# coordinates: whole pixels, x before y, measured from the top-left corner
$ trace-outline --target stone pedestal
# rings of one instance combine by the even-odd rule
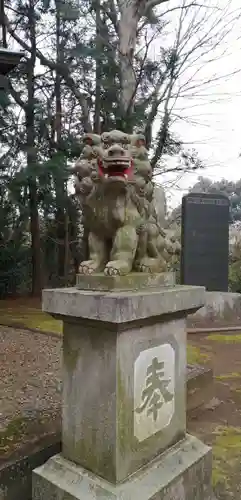
[[[33,476],[33,500],[65,500],[101,498],[131,499],[141,495],[144,499],[167,500],[209,500],[211,493],[211,450],[194,438],[186,436],[186,315],[204,305],[204,289],[200,287],[175,286],[149,289],[138,291],[106,292],[71,289],[47,290],[43,292],[43,310],[64,320],[63,361],[63,406],[62,455],[54,457],[43,466],[35,470]]]

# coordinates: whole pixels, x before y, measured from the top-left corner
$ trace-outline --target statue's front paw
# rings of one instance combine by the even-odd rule
[[[97,270],[99,266],[99,264],[92,260],[88,260],[90,261],[84,261],[80,264],[79,269],[79,273],[82,274],[91,274]]]
[[[104,272],[105,275],[113,276],[118,275],[124,275],[128,274],[131,270],[131,266],[128,262],[115,260],[117,261],[110,261],[106,266]]]
[[[167,269],[166,262],[161,257],[157,258],[152,258],[146,257],[142,259],[141,258],[140,262],[136,263],[135,268],[136,271],[146,273],[154,273],[165,272]]]
[[[151,266],[143,263],[140,263],[135,266],[135,270],[138,272],[146,273],[150,273],[152,271]]]
[[[110,266],[108,267],[106,267],[104,271],[104,274],[108,276],[113,276],[118,275],[120,274],[119,270],[114,267]]]

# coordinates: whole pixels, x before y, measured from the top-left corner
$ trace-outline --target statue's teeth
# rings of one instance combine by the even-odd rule
[[[104,175],[105,179],[108,179],[108,174],[106,174]]]

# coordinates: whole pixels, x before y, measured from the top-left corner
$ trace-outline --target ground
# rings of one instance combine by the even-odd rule
[[[8,457],[17,455],[24,440],[27,449],[32,447],[39,438],[43,440],[47,435],[56,434],[60,428],[61,372],[60,368],[61,350],[61,338],[12,328],[0,327],[0,424],[0,464]]]
[[[49,315],[42,312],[41,309],[41,299],[25,298],[21,299],[0,300],[0,320],[1,325],[24,327],[31,329],[32,328],[37,329],[41,331],[49,332],[62,333],[62,322],[54,319]]]
[[[188,430],[213,447],[213,482],[216,495],[219,500],[240,500],[241,496],[241,471],[240,467],[241,449],[241,339],[241,333],[231,334],[215,334],[209,335],[201,334],[190,335],[188,340],[191,347],[189,351],[195,358],[195,362],[206,363],[213,367],[214,375],[214,399],[210,408],[199,414],[197,418],[188,422]]]
[[[0,326],[0,343],[2,347],[0,355],[0,392],[1,396],[0,431],[0,453],[2,462],[11,456],[19,454],[23,439],[28,450],[40,435],[42,440],[50,434],[55,434],[60,428],[61,371],[60,367],[61,351],[61,322],[57,322],[47,315],[41,314],[39,301],[21,301],[0,301],[0,323],[22,326],[22,328]],[[214,371],[214,399],[210,408],[199,414],[198,418],[188,421],[188,430],[213,446],[213,483],[218,500],[240,500],[241,486],[240,464],[241,448],[241,333],[234,334],[189,335],[188,344],[188,363],[210,364]],[[41,333],[52,330],[56,333],[54,337]],[[23,328],[39,328],[39,332],[28,331]]]

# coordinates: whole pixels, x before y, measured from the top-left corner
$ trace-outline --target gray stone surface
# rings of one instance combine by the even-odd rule
[[[205,367],[198,365],[187,365],[187,412],[189,416],[194,416],[199,413],[204,406],[211,401],[214,393],[213,374],[213,370],[209,367]]]
[[[185,320],[180,318],[171,321],[171,317],[166,317],[164,321],[153,321],[151,325],[142,325],[138,323],[121,332],[100,323],[82,326],[77,323],[64,323],[63,363],[63,405],[62,436],[64,456],[112,482],[118,482],[151,460],[163,450],[185,436],[186,422],[185,406],[186,400],[186,343]],[[139,414],[135,410],[142,405],[142,392],[145,388],[147,372],[155,359],[164,364],[153,384],[157,384],[150,395],[150,403],[145,410]],[[156,415],[151,412],[152,400],[158,388],[168,391],[167,401],[161,397],[161,406]],[[163,380],[169,381],[163,389]]]
[[[152,461],[162,453],[184,439],[186,431],[186,315],[204,305],[204,288],[200,287],[181,286],[165,287],[126,292],[95,292],[73,288],[43,291],[43,309],[64,320],[63,362],[62,454],[64,458],[80,466],[114,485],[122,482]],[[174,488],[182,488],[184,500],[189,500],[183,484]],[[67,492],[65,496],[55,498],[72,499]],[[152,500],[168,498],[165,494]],[[174,491],[171,485],[170,494]]]
[[[104,499],[119,500],[213,500],[211,482],[211,450],[194,437],[187,436],[185,440],[162,455],[122,483],[117,485],[113,485],[107,482],[58,455],[52,458],[45,464],[33,472],[33,500],[100,500]]]
[[[127,275],[117,275],[109,276],[102,273],[95,273],[87,275],[85,274],[77,274],[76,279],[76,288],[81,290],[108,291],[139,290],[145,288],[155,288],[165,286],[175,286],[175,273],[170,272],[162,273],[150,273],[132,272]]]
[[[48,460],[52,456],[57,453],[59,453],[61,448],[60,437],[56,435],[57,436],[51,436],[46,440],[44,444],[34,445],[32,452],[27,454],[25,449],[25,454],[22,458],[15,460],[12,459],[0,465],[0,500],[32,500],[32,470],[40,466]]]
[[[188,317],[188,328],[199,328],[211,326],[212,327],[241,325],[241,294],[228,292],[205,292],[205,305],[196,312]]]
[[[43,309],[64,319],[63,361],[63,419],[62,430],[63,456],[113,483],[121,481],[154,458],[162,451],[184,437],[186,426],[186,344],[185,319],[188,312],[202,306],[204,297],[204,288],[200,287],[180,286],[129,292],[109,293],[93,292],[71,289],[47,290],[43,292]]]
[[[158,223],[162,228],[165,224],[166,210],[167,208],[165,191],[163,187],[155,184],[154,186],[153,199],[154,204],[157,215],[158,221]]]
[[[63,316],[95,320],[112,323],[121,324],[129,322],[148,318],[149,320],[153,317],[171,313],[177,313],[183,311],[190,312],[194,311],[203,306],[205,298],[204,297],[205,291],[204,287],[188,286],[177,286],[146,290],[142,290],[138,292],[113,292],[109,293],[78,290],[75,288],[49,289],[43,291],[43,310],[48,313]]]

